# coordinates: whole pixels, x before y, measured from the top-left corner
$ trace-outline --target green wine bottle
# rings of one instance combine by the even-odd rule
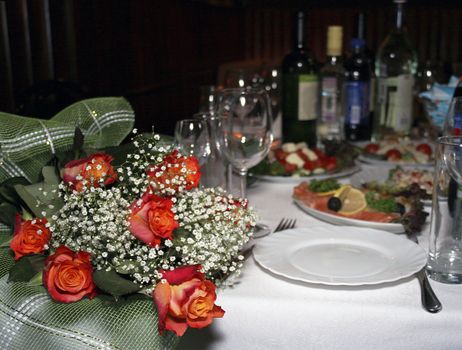
[[[318,113],[318,67],[310,51],[305,45],[305,16],[303,12],[299,11],[296,16],[295,37],[295,43],[294,50],[285,57],[282,64],[283,90],[283,99],[282,103],[283,111],[283,140],[286,142],[305,142],[311,147],[316,146],[316,121]]]

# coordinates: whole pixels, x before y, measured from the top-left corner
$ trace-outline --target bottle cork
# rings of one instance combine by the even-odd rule
[[[339,56],[343,53],[342,52],[343,27],[341,26],[330,26],[328,27],[327,38],[327,55],[330,56]]]

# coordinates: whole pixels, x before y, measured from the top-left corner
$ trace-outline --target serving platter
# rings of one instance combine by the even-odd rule
[[[347,168],[341,170],[337,172],[329,173],[314,174],[309,176],[283,176],[261,175],[253,175],[258,179],[269,182],[278,183],[291,183],[295,184],[302,181],[319,180],[329,178],[339,178],[346,177],[355,173],[359,172],[362,168],[358,165],[354,165],[354,166]]]
[[[302,210],[308,214],[316,218],[329,223],[336,225],[343,225],[359,227],[364,227],[368,228],[381,230],[386,231],[392,233],[404,233],[405,231],[404,226],[399,223],[391,223],[375,222],[363,220],[353,219],[343,216],[334,215],[326,212],[315,209],[307,205],[300,200],[294,198],[294,203]]]

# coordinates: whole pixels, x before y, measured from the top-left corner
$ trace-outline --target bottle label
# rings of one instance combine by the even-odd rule
[[[370,87],[368,82],[363,82],[356,81],[352,82],[345,82],[345,92],[346,110],[345,123],[349,125],[358,125],[360,124],[365,125],[369,125],[369,115],[370,111],[369,106]]]
[[[316,75],[304,75],[299,75],[298,88],[298,120],[303,121],[316,120],[316,108],[318,92],[318,83]]]
[[[336,122],[337,108],[337,79],[334,77],[326,77],[322,79],[321,105],[321,118],[324,123],[328,124]]]
[[[391,128],[399,132],[408,132],[412,123],[412,111],[413,97],[414,77],[410,74],[406,74],[395,77],[385,78],[379,79],[379,91],[380,125]]]

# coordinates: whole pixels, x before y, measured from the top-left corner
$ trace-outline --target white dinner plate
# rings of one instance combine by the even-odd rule
[[[292,176],[282,176],[260,175],[255,175],[256,178],[266,181],[270,182],[279,183],[298,183],[302,181],[309,181],[315,179],[319,180],[329,178],[339,178],[347,176],[355,173],[362,169],[359,167],[361,166],[355,165],[351,167],[344,169],[338,172],[332,173],[328,173],[316,174],[308,176],[300,176],[296,177]]]
[[[326,222],[336,225],[344,225],[360,227],[364,227],[381,230],[387,231],[393,233],[401,233],[405,232],[403,225],[399,223],[385,223],[369,221],[355,219],[351,219],[346,217],[330,214],[310,207],[301,201],[294,198],[294,202],[304,211],[314,217]]]
[[[433,162],[424,164],[420,163],[395,162],[391,161],[378,159],[361,154],[362,155],[359,155],[357,159],[362,162],[365,163],[373,165],[377,165],[391,167],[400,166],[404,168],[414,167],[421,168],[430,168],[434,167],[434,163]]]
[[[426,253],[420,246],[408,239],[379,230],[367,228],[337,227],[327,227],[299,228],[284,231],[268,236],[258,243],[253,250],[255,260],[265,269],[277,275],[294,280],[318,284],[354,286],[378,284],[395,281],[412,275],[424,267],[426,263]]]

